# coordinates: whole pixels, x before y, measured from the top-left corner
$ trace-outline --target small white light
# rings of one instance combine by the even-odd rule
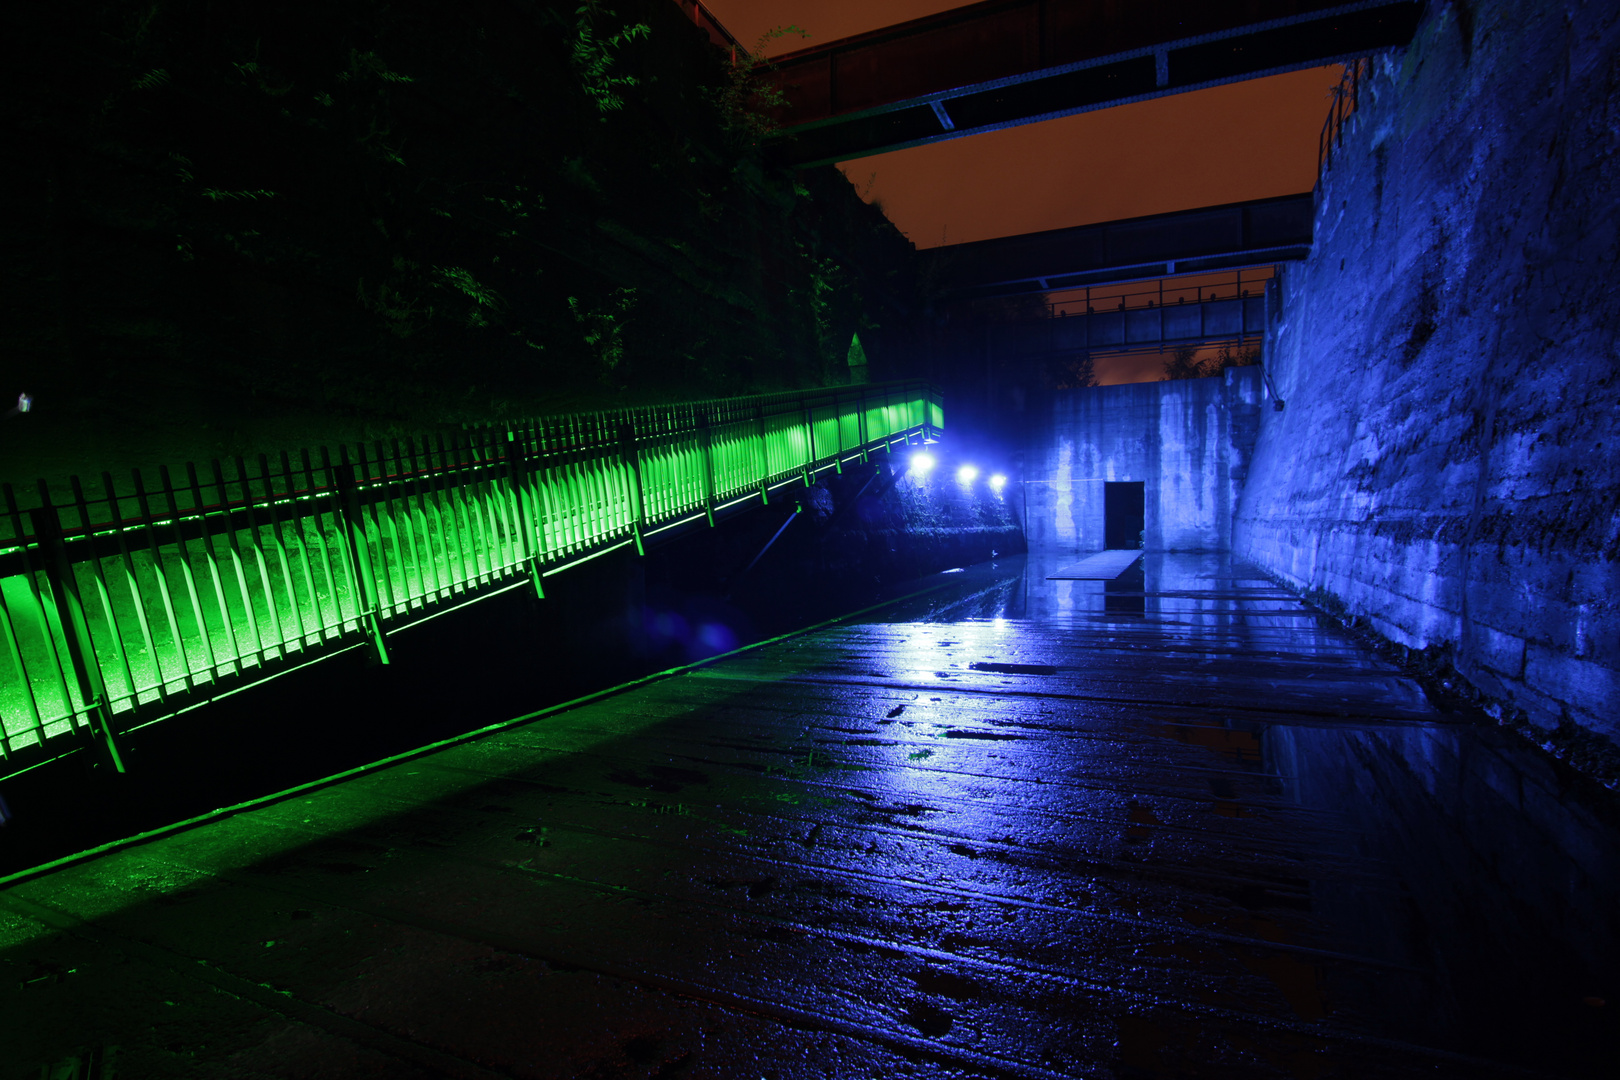
[[[995,492],[1000,493],[1006,484],[1007,480],[1006,476],[1001,474],[996,474],[991,476],[988,482],[990,486]]]
[[[936,463],[933,455],[926,451],[918,451],[911,456],[910,463],[910,471],[920,474],[929,471]]]
[[[958,469],[956,476],[958,482],[965,485],[971,484],[978,474],[978,470],[976,466],[969,464],[965,464]]]

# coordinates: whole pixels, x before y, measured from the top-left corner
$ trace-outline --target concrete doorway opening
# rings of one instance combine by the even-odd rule
[[[1104,494],[1104,519],[1105,547],[1109,549],[1138,549],[1144,547],[1145,513],[1145,482],[1106,482]]]

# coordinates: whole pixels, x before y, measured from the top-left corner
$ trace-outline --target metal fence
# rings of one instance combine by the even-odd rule
[[[543,597],[543,578],[574,563],[693,521],[768,500],[770,490],[864,458],[873,450],[936,434],[943,425],[942,398],[932,385],[911,381],[544,418],[465,432],[275,455],[159,470],[153,485],[135,469],[124,486],[105,473],[92,493],[74,476],[65,500],[38,483],[37,504],[24,509],[6,484],[0,548],[0,775],[9,775],[87,743],[120,771],[119,735],[338,650],[365,647],[386,664],[389,634],[463,603],[527,584]]]
[[[1372,57],[1363,57],[1345,64],[1340,82],[1332,91],[1330,109],[1319,135],[1318,170],[1318,185],[1331,163],[1334,150],[1342,144],[1344,131],[1349,120],[1360,107],[1363,82],[1370,80],[1372,73]]]

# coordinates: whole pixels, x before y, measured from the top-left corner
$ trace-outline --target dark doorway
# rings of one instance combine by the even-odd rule
[[[1145,482],[1105,482],[1105,547],[1109,549],[1138,549],[1144,547],[1145,513]]]

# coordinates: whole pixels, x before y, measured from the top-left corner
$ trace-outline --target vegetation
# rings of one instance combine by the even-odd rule
[[[771,167],[759,146],[769,124],[748,94],[750,65],[735,66],[666,0],[329,0],[226,6],[195,0],[90,0],[72,5],[27,4],[13,17],[13,38],[30,43],[0,104],[12,133],[13,237],[0,288],[0,394],[32,393],[36,407],[0,428],[6,480],[241,452],[517,414],[843,381],[850,338],[858,328],[876,369],[887,359],[874,312],[881,296],[906,294],[910,246],[830,168],[794,176]]]
[[[1199,356],[1205,350],[1199,345],[1182,345],[1173,350],[1170,357],[1165,361],[1160,381],[1169,381],[1209,377],[1221,374],[1229,368],[1256,365],[1260,359],[1260,346],[1256,344],[1245,347],[1234,347],[1229,343],[1221,345],[1213,355]]]

